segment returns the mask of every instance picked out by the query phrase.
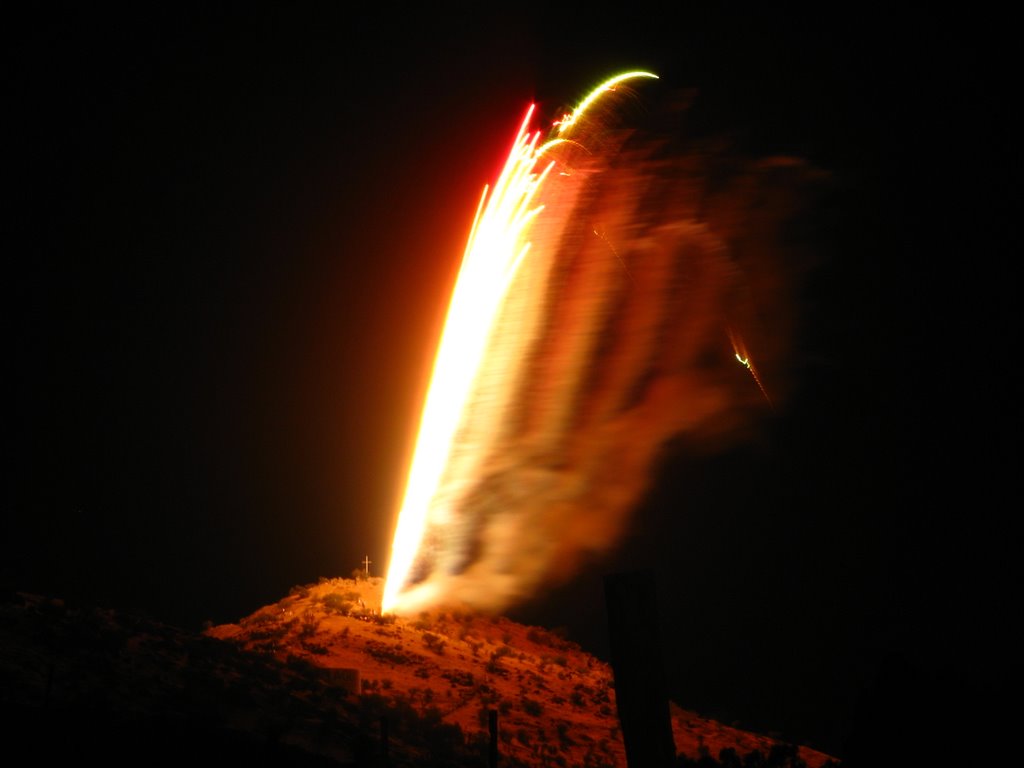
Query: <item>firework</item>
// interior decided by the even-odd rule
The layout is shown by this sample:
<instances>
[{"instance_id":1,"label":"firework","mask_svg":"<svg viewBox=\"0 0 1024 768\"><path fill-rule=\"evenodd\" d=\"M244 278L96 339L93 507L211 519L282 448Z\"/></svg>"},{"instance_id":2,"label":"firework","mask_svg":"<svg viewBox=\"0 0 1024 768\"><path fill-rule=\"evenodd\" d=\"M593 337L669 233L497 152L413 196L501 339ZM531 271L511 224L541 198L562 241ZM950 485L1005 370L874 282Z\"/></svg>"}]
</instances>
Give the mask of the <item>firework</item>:
<instances>
[{"instance_id":1,"label":"firework","mask_svg":"<svg viewBox=\"0 0 1024 768\"><path fill-rule=\"evenodd\" d=\"M647 486L658 449L674 434L698 431L736 411L739 389L734 358L728 371L718 362L730 346L767 400L764 384L739 341L748 302L737 299L738 286L745 284L729 251L727 232L700 219L693 197L702 177L676 149L661 157L662 144L620 126L616 118L628 107L641 106L640 85L656 76L635 70L606 80L557 121L546 138L529 128L535 108L528 108L500 177L482 195L451 300L432 373L395 534L383 600L383 611L408 612L447 602L496 611L530 596L541 586L566 578L590 555L604 553L622 532L628 513Z\"/></svg>"}]
</instances>

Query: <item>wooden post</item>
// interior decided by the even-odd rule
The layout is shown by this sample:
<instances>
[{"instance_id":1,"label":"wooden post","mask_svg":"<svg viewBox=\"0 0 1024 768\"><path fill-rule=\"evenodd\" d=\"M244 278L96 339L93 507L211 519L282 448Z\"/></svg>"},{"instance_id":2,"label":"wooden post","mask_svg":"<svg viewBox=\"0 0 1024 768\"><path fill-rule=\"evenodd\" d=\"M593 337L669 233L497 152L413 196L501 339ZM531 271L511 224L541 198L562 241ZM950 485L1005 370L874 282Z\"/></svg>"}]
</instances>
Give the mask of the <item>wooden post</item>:
<instances>
[{"instance_id":1,"label":"wooden post","mask_svg":"<svg viewBox=\"0 0 1024 768\"><path fill-rule=\"evenodd\" d=\"M389 766L389 742L388 721L387 717L382 715L380 718L380 732L381 748L382 766Z\"/></svg>"},{"instance_id":2,"label":"wooden post","mask_svg":"<svg viewBox=\"0 0 1024 768\"><path fill-rule=\"evenodd\" d=\"M490 740L489 745L488 764L489 768L497 768L498 760L498 713L495 709L488 710L488 719Z\"/></svg>"},{"instance_id":3,"label":"wooden post","mask_svg":"<svg viewBox=\"0 0 1024 768\"><path fill-rule=\"evenodd\" d=\"M662 664L660 632L654 574L648 570L606 576L605 581L606 603L608 613L610 648L615 684L615 696L629 768L667 768L675 763L675 746Z\"/></svg>"}]
</instances>

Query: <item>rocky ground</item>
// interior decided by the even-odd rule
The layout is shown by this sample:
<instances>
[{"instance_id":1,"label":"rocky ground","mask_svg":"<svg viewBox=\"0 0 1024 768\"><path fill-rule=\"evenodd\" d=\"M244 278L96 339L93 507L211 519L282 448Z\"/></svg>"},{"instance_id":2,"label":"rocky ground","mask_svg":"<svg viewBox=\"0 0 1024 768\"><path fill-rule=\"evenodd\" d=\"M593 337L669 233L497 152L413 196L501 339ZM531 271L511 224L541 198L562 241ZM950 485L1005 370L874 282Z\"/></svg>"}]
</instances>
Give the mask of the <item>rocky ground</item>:
<instances>
[{"instance_id":1,"label":"rocky ground","mask_svg":"<svg viewBox=\"0 0 1024 768\"><path fill-rule=\"evenodd\" d=\"M10 592L0 603L0 702L5 726L31 744L40 760L102 757L110 764L180 764L200 756L277 765L487 765L490 711L496 713L502 766L626 766L616 711L612 669L557 633L496 618L449 610L404 619L378 615L381 579L330 579L293 589L287 597L231 624L208 627L200 636L149 620L39 596ZM820 768L830 760L828 755L721 724L671 705L676 752L689 758L731 756L790 754L789 764Z\"/></svg>"}]
</instances>

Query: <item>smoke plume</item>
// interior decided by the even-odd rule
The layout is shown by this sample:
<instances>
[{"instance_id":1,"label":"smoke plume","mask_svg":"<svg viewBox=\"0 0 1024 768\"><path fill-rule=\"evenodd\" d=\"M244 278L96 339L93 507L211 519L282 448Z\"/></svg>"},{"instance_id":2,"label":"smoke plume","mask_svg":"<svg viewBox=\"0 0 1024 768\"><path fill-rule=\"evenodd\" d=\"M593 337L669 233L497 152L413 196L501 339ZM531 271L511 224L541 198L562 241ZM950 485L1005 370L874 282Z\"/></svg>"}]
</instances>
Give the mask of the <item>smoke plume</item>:
<instances>
[{"instance_id":1,"label":"smoke plume","mask_svg":"<svg viewBox=\"0 0 1024 768\"><path fill-rule=\"evenodd\" d=\"M502 611L573 575L581 565L611 549L626 529L630 514L648 488L660 449L674 436L686 433L717 449L749 435L765 417L786 404L787 363L797 318L795 292L807 258L790 235L790 225L799 219L817 175L803 162L789 157L749 158L722 141L687 135L688 109L677 95L643 116L643 126L625 128L606 111L591 119L581 140L562 144L550 152L557 165L542 194L544 209L531 230L532 250L518 272L493 331L438 490L430 505L425 534L398 606L402 613L447 604Z\"/></svg>"}]
</instances>

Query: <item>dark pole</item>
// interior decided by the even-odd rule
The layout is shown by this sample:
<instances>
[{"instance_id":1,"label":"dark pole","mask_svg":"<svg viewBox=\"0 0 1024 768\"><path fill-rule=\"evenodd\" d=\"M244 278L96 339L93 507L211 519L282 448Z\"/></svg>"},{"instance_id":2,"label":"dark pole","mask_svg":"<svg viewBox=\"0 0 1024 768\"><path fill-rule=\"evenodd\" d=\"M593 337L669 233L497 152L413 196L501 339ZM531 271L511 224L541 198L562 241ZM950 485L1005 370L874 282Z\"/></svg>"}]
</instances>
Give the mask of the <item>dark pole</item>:
<instances>
[{"instance_id":1,"label":"dark pole","mask_svg":"<svg viewBox=\"0 0 1024 768\"><path fill-rule=\"evenodd\" d=\"M675 762L675 748L663 669L659 621L654 573L649 571L636 571L606 576L605 585L612 667L614 672L616 701L629 768L666 768Z\"/></svg>"},{"instance_id":2,"label":"dark pole","mask_svg":"<svg viewBox=\"0 0 1024 768\"><path fill-rule=\"evenodd\" d=\"M492 709L488 711L488 717L490 740L489 747L488 762L489 768L497 768L498 760L498 712Z\"/></svg>"},{"instance_id":3,"label":"dark pole","mask_svg":"<svg viewBox=\"0 0 1024 768\"><path fill-rule=\"evenodd\" d=\"M44 699L43 704L45 710L49 708L53 677L53 665L48 663L44 691Z\"/></svg>"}]
</instances>

